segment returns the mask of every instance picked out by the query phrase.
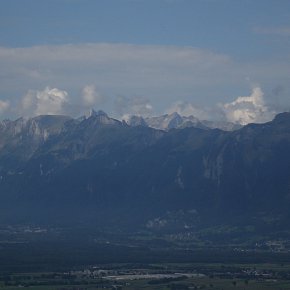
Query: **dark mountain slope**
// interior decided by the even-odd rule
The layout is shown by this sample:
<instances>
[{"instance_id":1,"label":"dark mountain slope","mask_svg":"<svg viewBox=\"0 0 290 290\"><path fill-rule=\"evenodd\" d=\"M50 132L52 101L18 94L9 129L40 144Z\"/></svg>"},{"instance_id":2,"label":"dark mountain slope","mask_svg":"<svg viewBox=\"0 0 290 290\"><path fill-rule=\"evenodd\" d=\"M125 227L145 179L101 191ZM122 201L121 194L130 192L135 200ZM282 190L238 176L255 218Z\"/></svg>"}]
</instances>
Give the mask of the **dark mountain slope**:
<instances>
[{"instance_id":1,"label":"dark mountain slope","mask_svg":"<svg viewBox=\"0 0 290 290\"><path fill-rule=\"evenodd\" d=\"M7 130L1 129L1 134L5 136L5 144L0 151L1 172L0 195L3 219L18 221L39 221L53 223L75 223L96 224L104 226L116 225L142 227L151 219L171 212L184 211L194 213L192 225L223 222L234 223L242 220L246 223L257 218L273 217L286 227L289 223L288 210L290 203L290 113L279 114L272 122L264 124L252 124L233 132L195 128L175 129L165 132L142 126L133 127L108 117L102 111L80 121L56 117L57 123L52 122L53 117L41 117L51 121L45 129L50 133L48 138L31 136L32 146L28 146L28 139L14 138L28 134L26 126L10 138ZM7 161L12 156L16 161L12 163ZM24 144L27 149L24 154L22 148Z\"/></svg>"}]
</instances>

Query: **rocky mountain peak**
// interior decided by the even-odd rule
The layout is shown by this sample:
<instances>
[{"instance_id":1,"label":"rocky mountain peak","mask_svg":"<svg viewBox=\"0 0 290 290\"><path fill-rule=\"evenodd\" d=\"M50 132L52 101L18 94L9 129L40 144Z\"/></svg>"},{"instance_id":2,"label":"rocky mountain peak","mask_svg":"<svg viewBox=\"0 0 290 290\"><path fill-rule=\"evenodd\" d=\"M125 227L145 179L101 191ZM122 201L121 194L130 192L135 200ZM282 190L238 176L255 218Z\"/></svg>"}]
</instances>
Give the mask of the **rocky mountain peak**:
<instances>
[{"instance_id":1,"label":"rocky mountain peak","mask_svg":"<svg viewBox=\"0 0 290 290\"><path fill-rule=\"evenodd\" d=\"M139 116L134 115L130 116L126 123L130 126L147 126L147 124L142 116Z\"/></svg>"}]
</instances>

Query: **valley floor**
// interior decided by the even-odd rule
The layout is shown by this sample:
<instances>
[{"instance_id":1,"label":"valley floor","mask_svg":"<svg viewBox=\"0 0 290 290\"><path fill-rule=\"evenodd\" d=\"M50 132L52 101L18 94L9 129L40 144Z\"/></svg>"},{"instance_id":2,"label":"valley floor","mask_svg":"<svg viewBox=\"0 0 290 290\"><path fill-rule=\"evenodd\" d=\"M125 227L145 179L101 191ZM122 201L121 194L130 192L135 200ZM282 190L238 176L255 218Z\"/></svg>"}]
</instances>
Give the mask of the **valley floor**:
<instances>
[{"instance_id":1,"label":"valley floor","mask_svg":"<svg viewBox=\"0 0 290 290\"><path fill-rule=\"evenodd\" d=\"M269 242L269 237L261 239L259 243L251 241L249 245L244 243L224 244L205 241L206 242L180 239L180 234L174 236L173 240L161 235L144 233L131 234L113 231L107 232L79 229L72 231L60 228L51 228L15 226L0 227L0 290L14 290L24 288L30 290L81 290L114 289L130 290L145 289L149 290L202 289L225 290L235 289L242 290L283 290L290 289L290 258L288 236L281 240Z\"/></svg>"},{"instance_id":2,"label":"valley floor","mask_svg":"<svg viewBox=\"0 0 290 290\"><path fill-rule=\"evenodd\" d=\"M60 272L47 272L19 273L15 274L11 273L2 274L0 282L0 289L7 290L14 290L22 288L30 290L85 290L108 289L136 290L139 289L155 290L194 289L203 289L228 290L232 289L243 290L275 290L290 289L290 275L289 277L290 264L285 265L271 264L206 264L181 264L157 264L139 265L125 264L97 265L75 270Z\"/></svg>"}]
</instances>

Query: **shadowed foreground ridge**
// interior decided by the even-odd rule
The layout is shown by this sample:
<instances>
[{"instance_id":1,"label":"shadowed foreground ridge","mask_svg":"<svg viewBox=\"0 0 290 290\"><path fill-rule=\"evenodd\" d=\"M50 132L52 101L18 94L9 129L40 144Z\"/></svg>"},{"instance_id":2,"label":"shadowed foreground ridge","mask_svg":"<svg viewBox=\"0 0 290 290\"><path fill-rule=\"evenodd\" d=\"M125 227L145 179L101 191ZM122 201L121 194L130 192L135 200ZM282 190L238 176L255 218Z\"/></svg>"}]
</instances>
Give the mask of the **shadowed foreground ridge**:
<instances>
[{"instance_id":1,"label":"shadowed foreground ridge","mask_svg":"<svg viewBox=\"0 0 290 290\"><path fill-rule=\"evenodd\" d=\"M263 124L250 124L235 131L224 131L217 129L186 127L166 131L154 129L142 124L132 126L109 117L102 111L81 119L74 119L64 116L39 116L28 120L4 121L0 122L0 202L2 223L33 223L67 225L84 224L88 226L114 227L135 229L176 230L187 228L196 229L221 223L233 225L257 225L265 231L277 231L285 233L289 225L290 185L290 112L277 115L273 121Z\"/></svg>"}]
</instances>

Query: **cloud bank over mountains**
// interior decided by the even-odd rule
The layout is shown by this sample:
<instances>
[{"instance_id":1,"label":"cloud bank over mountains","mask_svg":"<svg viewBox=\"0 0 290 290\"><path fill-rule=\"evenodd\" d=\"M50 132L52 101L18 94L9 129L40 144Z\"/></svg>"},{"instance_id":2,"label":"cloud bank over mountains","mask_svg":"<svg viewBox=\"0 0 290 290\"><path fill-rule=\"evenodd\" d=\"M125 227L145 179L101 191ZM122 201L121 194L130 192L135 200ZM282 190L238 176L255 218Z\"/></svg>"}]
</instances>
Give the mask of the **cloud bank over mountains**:
<instances>
[{"instance_id":1,"label":"cloud bank over mountains","mask_svg":"<svg viewBox=\"0 0 290 290\"><path fill-rule=\"evenodd\" d=\"M98 92L97 91L95 85L86 85L82 90L82 98L84 107L86 107L90 108L94 106L99 105L105 102L105 97Z\"/></svg>"},{"instance_id":2,"label":"cloud bank over mountains","mask_svg":"<svg viewBox=\"0 0 290 290\"><path fill-rule=\"evenodd\" d=\"M6 100L0 100L0 113L2 113L6 111L10 106L10 102Z\"/></svg>"},{"instance_id":3,"label":"cloud bank over mountains","mask_svg":"<svg viewBox=\"0 0 290 290\"><path fill-rule=\"evenodd\" d=\"M181 115L186 116L192 115L196 117L201 120L211 119L214 118L238 124L245 125L251 123L261 123L266 122L272 120L274 116L278 113L274 109L270 109L266 104L264 98L264 94L261 88L257 86L253 88L251 94L248 96L241 96L237 97L234 101L224 104L220 103L213 107L209 107L204 109L196 107L192 104L187 102L177 102L172 105L167 111L169 113L177 112Z\"/></svg>"},{"instance_id":4,"label":"cloud bank over mountains","mask_svg":"<svg viewBox=\"0 0 290 290\"><path fill-rule=\"evenodd\" d=\"M263 90L259 87L254 87L250 95L237 97L234 101L223 104L219 103L212 107L200 108L189 102L175 102L162 113L170 114L176 112L182 116L193 116L201 120L208 120L213 119L232 122L238 124L245 125L249 123L261 123L272 120L276 112L272 110L265 104ZM45 87L43 91L36 91L30 90L23 97L18 104L17 109L23 116L50 115L70 115L73 111L74 105L67 91L56 88ZM138 97L131 98L118 96L114 99L115 114L118 118L126 120L132 115L147 117L154 115L154 109L149 99ZM104 97L97 92L94 85L86 85L82 91L81 99L82 99L80 111L96 107L104 102ZM0 113L9 110L9 101L0 101Z\"/></svg>"},{"instance_id":5,"label":"cloud bank over mountains","mask_svg":"<svg viewBox=\"0 0 290 290\"><path fill-rule=\"evenodd\" d=\"M260 87L254 87L250 96L241 96L232 102L220 105L224 112L227 120L234 123L238 123L242 125L245 125L249 123L262 123L268 121L272 119L276 112L274 110L270 110L265 104L263 96L264 95Z\"/></svg>"},{"instance_id":6,"label":"cloud bank over mountains","mask_svg":"<svg viewBox=\"0 0 290 290\"><path fill-rule=\"evenodd\" d=\"M277 86L284 88L275 97L274 103L278 99L287 104L287 96L290 92L290 86L284 75L289 75L289 67L287 63L279 60L246 62L236 60L224 54L193 47L118 44L114 43L97 43L95 44L80 44L26 47L18 48L0 47L0 118L10 117L15 118L23 115L50 114L60 114L81 115L91 107L100 108L117 117L130 114L141 115L159 115L163 113L176 111L182 115L194 115L200 119L219 118L244 123L265 121L274 114L267 104L273 102L273 98L270 92ZM252 80L259 83L261 88L256 88L248 97L236 97L243 95L252 84Z\"/></svg>"},{"instance_id":7,"label":"cloud bank over mountains","mask_svg":"<svg viewBox=\"0 0 290 290\"><path fill-rule=\"evenodd\" d=\"M174 103L166 110L167 115L168 114L171 114L175 112L182 116L192 116L196 117L201 120L204 120L209 118L210 116L210 109L208 108L204 108L204 109L196 107L194 104L187 102L178 101Z\"/></svg>"},{"instance_id":8,"label":"cloud bank over mountains","mask_svg":"<svg viewBox=\"0 0 290 290\"><path fill-rule=\"evenodd\" d=\"M51 88L47 87L42 91L34 91L30 90L22 99L22 108L24 112L29 115L42 115L49 114L47 115L63 114L66 112L65 108L69 101L69 97L67 92L56 88Z\"/></svg>"},{"instance_id":9,"label":"cloud bank over mountains","mask_svg":"<svg viewBox=\"0 0 290 290\"><path fill-rule=\"evenodd\" d=\"M153 113L153 107L151 104L150 100L142 97L135 97L131 98L127 97L119 96L115 99L114 103L115 111L118 117L119 116L125 120L129 118L129 116L133 115L145 117L151 116Z\"/></svg>"}]
</instances>

